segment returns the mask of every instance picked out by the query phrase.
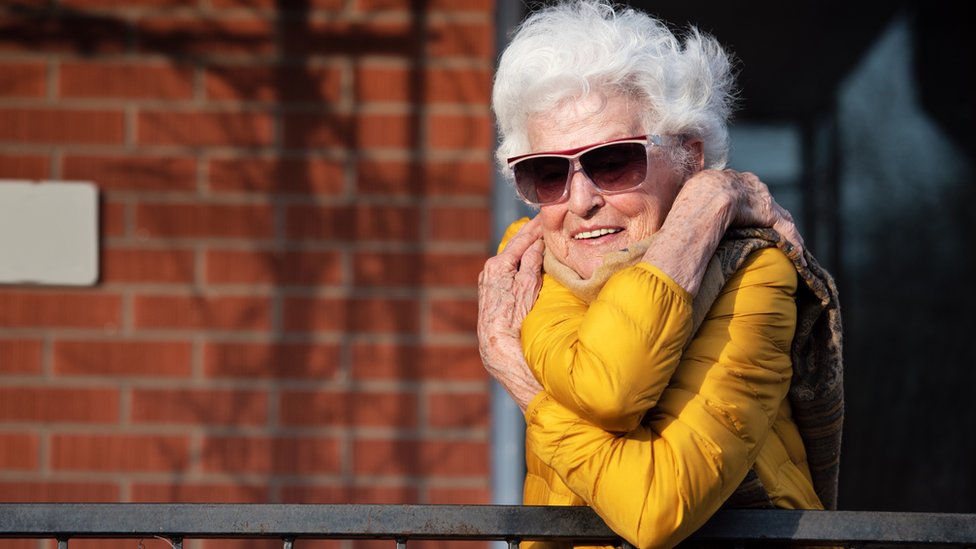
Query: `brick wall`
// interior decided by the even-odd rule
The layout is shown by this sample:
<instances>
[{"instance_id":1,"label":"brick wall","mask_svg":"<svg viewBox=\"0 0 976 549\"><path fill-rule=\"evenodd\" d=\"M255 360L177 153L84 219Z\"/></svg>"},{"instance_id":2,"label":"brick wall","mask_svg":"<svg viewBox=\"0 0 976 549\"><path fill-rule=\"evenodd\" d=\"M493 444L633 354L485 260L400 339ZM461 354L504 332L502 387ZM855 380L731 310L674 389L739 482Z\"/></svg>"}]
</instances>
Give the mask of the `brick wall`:
<instances>
[{"instance_id":1,"label":"brick wall","mask_svg":"<svg viewBox=\"0 0 976 549\"><path fill-rule=\"evenodd\" d=\"M490 243L491 122L487 104L494 53L492 0L12 0L0 5L0 178L91 180L101 189L100 282L90 289L0 286L0 501L143 501L488 503L488 385L477 355L475 282Z\"/></svg>"}]
</instances>

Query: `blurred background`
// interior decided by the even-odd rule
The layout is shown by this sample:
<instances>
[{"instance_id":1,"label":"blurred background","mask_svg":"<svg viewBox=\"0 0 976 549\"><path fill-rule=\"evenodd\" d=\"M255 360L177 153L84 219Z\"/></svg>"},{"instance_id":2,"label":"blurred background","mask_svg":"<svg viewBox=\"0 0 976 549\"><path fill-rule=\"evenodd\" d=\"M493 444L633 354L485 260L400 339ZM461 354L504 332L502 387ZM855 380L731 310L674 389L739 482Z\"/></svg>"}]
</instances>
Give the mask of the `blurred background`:
<instances>
[{"instance_id":1,"label":"blurred background","mask_svg":"<svg viewBox=\"0 0 976 549\"><path fill-rule=\"evenodd\" d=\"M519 418L482 372L475 336L477 274L496 243L499 229L522 212L495 176L491 153L495 141L488 103L494 59L525 8L521 3L485 0L6 0L0 8L0 191L24 181L88 181L98 189L94 283L0 280L0 501L170 501L221 502L512 503L520 488ZM630 2L683 28L691 22L716 35L740 61L741 106L734 121L731 166L757 173L797 218L810 249L838 278L845 325L847 416L841 472L841 509L972 512L976 506L976 412L969 395L976 384L973 280L973 99L965 86L976 64L960 7L937 1L843 3L832 1L701 6L682 2Z\"/></svg>"},{"instance_id":2,"label":"blurred background","mask_svg":"<svg viewBox=\"0 0 976 549\"><path fill-rule=\"evenodd\" d=\"M681 26L692 22L727 44L740 60L741 109L733 125L731 166L758 173L770 186L775 197L796 215L811 251L837 278L844 322L846 415L841 463L840 507L846 509L925 511L974 511L976 502L976 410L969 395L976 383L973 309L976 299L969 286L976 276L976 232L974 167L976 104L964 85L976 63L976 46L964 34L962 13L948 2L825 2L776 5L766 2L693 8L687 3L632 2Z\"/></svg>"}]
</instances>

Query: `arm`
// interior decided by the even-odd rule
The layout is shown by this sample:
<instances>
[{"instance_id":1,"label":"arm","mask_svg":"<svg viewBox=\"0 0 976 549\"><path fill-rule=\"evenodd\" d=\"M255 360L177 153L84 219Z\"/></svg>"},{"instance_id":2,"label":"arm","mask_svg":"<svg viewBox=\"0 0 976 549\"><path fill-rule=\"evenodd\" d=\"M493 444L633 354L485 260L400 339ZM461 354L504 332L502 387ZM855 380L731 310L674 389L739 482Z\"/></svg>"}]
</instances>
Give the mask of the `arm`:
<instances>
[{"instance_id":1,"label":"arm","mask_svg":"<svg viewBox=\"0 0 976 549\"><path fill-rule=\"evenodd\" d=\"M644 263L623 270L611 277L595 301L588 306L547 276L535 306L526 318L522 328L522 340L526 359L547 393L579 416L608 431L625 432L636 427L644 413L655 404L671 375L691 334L691 300L687 293L652 265Z\"/></svg>"},{"instance_id":2,"label":"arm","mask_svg":"<svg viewBox=\"0 0 976 549\"><path fill-rule=\"evenodd\" d=\"M625 432L636 427L644 412L656 403L676 366L691 332L690 309L709 261L726 230L733 224L775 226L795 242L802 243L788 213L775 203L764 184L750 173L707 170L696 173L684 184L661 229L657 232L639 265L613 275L590 308L549 279L544 283L537 303L523 325L522 338L528 363L547 392L577 415L608 431Z\"/></svg>"},{"instance_id":3,"label":"arm","mask_svg":"<svg viewBox=\"0 0 976 549\"><path fill-rule=\"evenodd\" d=\"M753 463L790 385L791 371L789 348L795 324L795 270L780 252L770 249L756 253L728 284L683 358L656 408L652 409L643 425L624 435L614 435L589 423L548 395L537 396L527 411L527 447L555 471L566 484L596 510L612 529L639 547L672 546L702 525L734 490Z\"/></svg>"}]
</instances>

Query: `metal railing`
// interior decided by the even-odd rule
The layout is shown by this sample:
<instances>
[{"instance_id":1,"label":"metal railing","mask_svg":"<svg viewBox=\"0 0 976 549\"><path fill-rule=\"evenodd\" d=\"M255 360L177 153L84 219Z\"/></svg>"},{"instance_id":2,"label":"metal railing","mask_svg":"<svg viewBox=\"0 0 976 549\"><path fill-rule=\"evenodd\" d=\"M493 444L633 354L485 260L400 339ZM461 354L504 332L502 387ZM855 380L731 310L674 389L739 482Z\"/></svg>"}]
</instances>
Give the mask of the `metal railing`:
<instances>
[{"instance_id":1,"label":"metal railing","mask_svg":"<svg viewBox=\"0 0 976 549\"><path fill-rule=\"evenodd\" d=\"M284 549L292 549L304 539L390 539L401 549L411 540L504 540L514 549L521 540L547 540L619 546L623 543L589 507L551 507L474 505L245 504L29 503L0 504L0 538L45 538L58 540L59 549L66 549L71 538L138 538L159 537L169 540L176 549L182 549L183 539L208 538L257 538L282 540ZM689 540L741 547L757 544L910 547L929 546L976 547L976 514L863 512L849 511L721 510Z\"/></svg>"}]
</instances>

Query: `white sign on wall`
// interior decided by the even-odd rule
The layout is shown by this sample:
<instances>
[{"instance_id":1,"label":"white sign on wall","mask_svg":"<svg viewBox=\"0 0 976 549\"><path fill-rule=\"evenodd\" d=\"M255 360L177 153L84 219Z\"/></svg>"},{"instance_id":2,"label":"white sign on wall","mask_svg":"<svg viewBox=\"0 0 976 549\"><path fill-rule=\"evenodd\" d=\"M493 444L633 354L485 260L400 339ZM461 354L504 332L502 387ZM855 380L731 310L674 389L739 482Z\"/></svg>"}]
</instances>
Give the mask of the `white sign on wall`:
<instances>
[{"instance_id":1,"label":"white sign on wall","mask_svg":"<svg viewBox=\"0 0 976 549\"><path fill-rule=\"evenodd\" d=\"M91 182L0 180L0 284L29 284L82 286L95 284L98 279L98 190Z\"/></svg>"}]
</instances>

